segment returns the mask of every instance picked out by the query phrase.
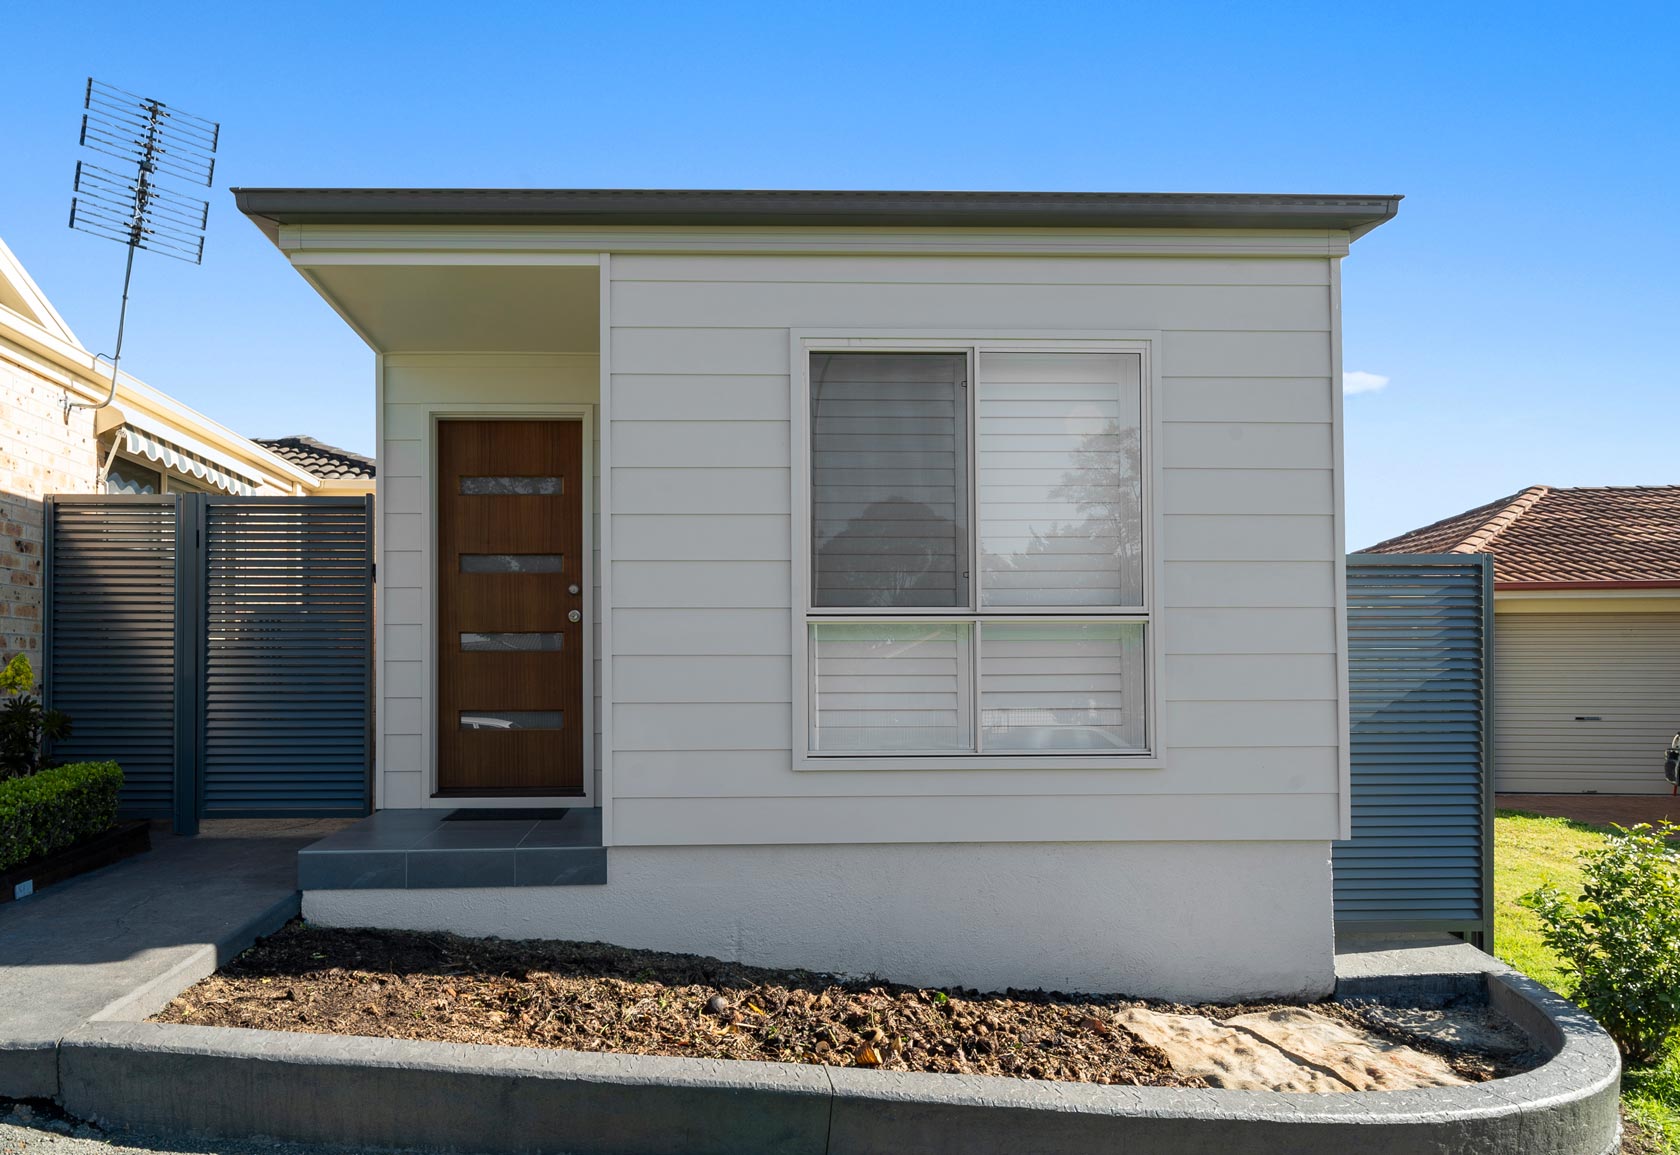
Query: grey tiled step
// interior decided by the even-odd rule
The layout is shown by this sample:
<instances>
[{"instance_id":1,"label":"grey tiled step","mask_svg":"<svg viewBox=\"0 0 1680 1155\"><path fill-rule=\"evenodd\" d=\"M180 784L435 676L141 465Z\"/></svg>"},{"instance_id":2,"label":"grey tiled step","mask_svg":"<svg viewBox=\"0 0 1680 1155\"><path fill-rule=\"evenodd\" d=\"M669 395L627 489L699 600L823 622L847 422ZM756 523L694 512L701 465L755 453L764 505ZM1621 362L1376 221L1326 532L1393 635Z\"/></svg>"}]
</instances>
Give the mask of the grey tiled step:
<instances>
[{"instance_id":1,"label":"grey tiled step","mask_svg":"<svg viewBox=\"0 0 1680 1155\"><path fill-rule=\"evenodd\" d=\"M572 808L562 817L507 817L505 812L480 820L467 813L442 810L383 810L303 849L298 856L299 887L303 890L352 889L396 889L595 885L607 882L606 850L601 844L601 817L599 809Z\"/></svg>"}]
</instances>

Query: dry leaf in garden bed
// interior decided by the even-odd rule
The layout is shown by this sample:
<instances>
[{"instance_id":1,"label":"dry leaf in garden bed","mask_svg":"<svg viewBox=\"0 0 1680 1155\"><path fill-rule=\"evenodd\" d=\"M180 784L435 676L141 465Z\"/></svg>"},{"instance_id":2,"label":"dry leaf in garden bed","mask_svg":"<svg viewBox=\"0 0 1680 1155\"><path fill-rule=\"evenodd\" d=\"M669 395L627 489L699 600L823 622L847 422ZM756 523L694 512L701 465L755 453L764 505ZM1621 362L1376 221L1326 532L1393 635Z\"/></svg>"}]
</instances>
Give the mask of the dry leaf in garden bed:
<instances>
[{"instance_id":1,"label":"dry leaf in garden bed","mask_svg":"<svg viewBox=\"0 0 1680 1155\"><path fill-rule=\"evenodd\" d=\"M1120 997L1009 991L993 994L933 990L798 971L751 967L704 957L627 949L604 944L464 939L446 934L313 928L295 922L189 990L157 1016L162 1021L582 1050L806 1063L1122 1084L1203 1086L1202 1079L1177 1074L1160 1051L1114 1025L1117 1012L1138 1002ZM293 997L276 1000L269 989L278 981Z\"/></svg>"}]
</instances>

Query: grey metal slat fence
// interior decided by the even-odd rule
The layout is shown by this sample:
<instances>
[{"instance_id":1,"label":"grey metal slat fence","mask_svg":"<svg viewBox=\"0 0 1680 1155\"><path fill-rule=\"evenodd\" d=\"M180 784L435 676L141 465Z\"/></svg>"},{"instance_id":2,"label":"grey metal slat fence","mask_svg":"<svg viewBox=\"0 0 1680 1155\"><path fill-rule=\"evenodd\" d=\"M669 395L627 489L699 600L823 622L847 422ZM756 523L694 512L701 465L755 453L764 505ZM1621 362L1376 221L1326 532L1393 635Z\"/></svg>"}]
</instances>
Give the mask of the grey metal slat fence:
<instances>
[{"instance_id":1,"label":"grey metal slat fence","mask_svg":"<svg viewBox=\"0 0 1680 1155\"><path fill-rule=\"evenodd\" d=\"M204 736L200 754L202 811L208 815L361 812L366 806L370 726L369 663L372 617L370 531L367 503L282 498L246 499L210 497L204 507Z\"/></svg>"},{"instance_id":2,"label":"grey metal slat fence","mask_svg":"<svg viewBox=\"0 0 1680 1155\"><path fill-rule=\"evenodd\" d=\"M62 758L115 757L125 768L124 810L137 816L175 816L177 829L193 829L199 817L364 814L371 798L373 601L371 500L364 498L237 498L203 493L157 497L60 496L49 499L47 682L51 700L74 717L72 737L55 751Z\"/></svg>"},{"instance_id":3,"label":"grey metal slat fence","mask_svg":"<svg viewBox=\"0 0 1680 1155\"><path fill-rule=\"evenodd\" d=\"M178 583L176 502L170 497L133 497L114 502L49 498L46 507L44 658L42 676L51 704L73 718L71 737L56 744L54 754L66 760L113 758L124 767L123 810L136 817L170 817L174 806L175 594Z\"/></svg>"},{"instance_id":4,"label":"grey metal slat fence","mask_svg":"<svg viewBox=\"0 0 1680 1155\"><path fill-rule=\"evenodd\" d=\"M1461 933L1492 949L1492 786L1489 736L1492 630L1492 560L1484 555L1351 555L1347 564L1353 838L1334 846L1335 915L1343 930L1441 930Z\"/></svg>"}]
</instances>

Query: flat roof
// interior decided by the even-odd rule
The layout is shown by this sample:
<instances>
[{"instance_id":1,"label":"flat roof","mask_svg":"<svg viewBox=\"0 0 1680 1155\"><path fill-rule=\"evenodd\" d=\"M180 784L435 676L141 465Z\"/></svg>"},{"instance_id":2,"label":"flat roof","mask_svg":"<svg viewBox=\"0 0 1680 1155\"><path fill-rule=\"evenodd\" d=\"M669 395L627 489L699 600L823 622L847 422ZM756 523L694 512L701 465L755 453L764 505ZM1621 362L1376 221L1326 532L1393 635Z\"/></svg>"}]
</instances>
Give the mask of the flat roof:
<instances>
[{"instance_id":1,"label":"flat roof","mask_svg":"<svg viewBox=\"0 0 1680 1155\"><path fill-rule=\"evenodd\" d=\"M1322 195L1312 194L632 189L434 189L234 188L238 208L274 237L279 224L736 226L1132 228L1345 230L1357 238L1391 218L1398 212L1400 195Z\"/></svg>"}]
</instances>

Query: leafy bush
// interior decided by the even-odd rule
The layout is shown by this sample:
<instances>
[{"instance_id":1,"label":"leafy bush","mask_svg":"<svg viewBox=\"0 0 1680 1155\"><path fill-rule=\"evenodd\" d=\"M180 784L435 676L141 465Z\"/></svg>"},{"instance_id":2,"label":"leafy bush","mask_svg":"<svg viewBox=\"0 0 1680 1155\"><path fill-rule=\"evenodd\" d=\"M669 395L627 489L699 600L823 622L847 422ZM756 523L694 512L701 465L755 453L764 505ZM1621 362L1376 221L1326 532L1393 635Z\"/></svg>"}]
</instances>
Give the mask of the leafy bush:
<instances>
[{"instance_id":1,"label":"leafy bush","mask_svg":"<svg viewBox=\"0 0 1680 1155\"><path fill-rule=\"evenodd\" d=\"M0 672L0 695L6 696L0 703L0 781L16 776L32 774L48 764L46 746L49 741L67 737L70 732L70 718L60 711L46 709L36 693L37 688L32 667L25 655L17 654Z\"/></svg>"},{"instance_id":2,"label":"leafy bush","mask_svg":"<svg viewBox=\"0 0 1680 1155\"><path fill-rule=\"evenodd\" d=\"M1680 826L1664 823L1657 827L1641 824L1628 829L1617 828L1602 847L1582 853L1583 893L1577 900L1548 883L1520 898L1521 904L1535 911L1543 924L1542 938L1563 959L1574 983L1571 997L1599 1020L1631 1063L1650 1063L1663 1053L1666 1042L1680 1033L1680 853L1668 841L1680 835Z\"/></svg>"},{"instance_id":3,"label":"leafy bush","mask_svg":"<svg viewBox=\"0 0 1680 1155\"><path fill-rule=\"evenodd\" d=\"M108 829L115 819L123 774L115 761L72 764L40 771L32 775L0 781L0 871L68 847Z\"/></svg>"}]
</instances>

